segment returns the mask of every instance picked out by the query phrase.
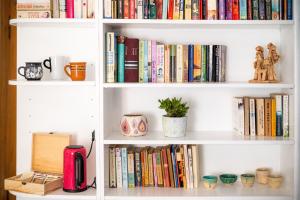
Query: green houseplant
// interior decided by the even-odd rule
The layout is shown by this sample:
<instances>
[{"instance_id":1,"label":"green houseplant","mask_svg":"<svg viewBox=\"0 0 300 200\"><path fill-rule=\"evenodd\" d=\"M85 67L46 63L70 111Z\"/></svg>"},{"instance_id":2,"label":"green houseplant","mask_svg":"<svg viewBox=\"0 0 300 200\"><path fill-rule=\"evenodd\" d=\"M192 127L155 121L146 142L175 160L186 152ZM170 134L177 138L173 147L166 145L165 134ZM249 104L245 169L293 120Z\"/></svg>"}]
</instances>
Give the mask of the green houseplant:
<instances>
[{"instance_id":1,"label":"green houseplant","mask_svg":"<svg viewBox=\"0 0 300 200\"><path fill-rule=\"evenodd\" d=\"M160 104L159 108L165 110L166 112L162 119L163 129L164 135L167 137L181 137L185 136L187 123L187 119L186 115L189 109L186 102L182 102L182 98L177 98L175 97L171 99L170 98L159 100L158 100Z\"/></svg>"}]
</instances>

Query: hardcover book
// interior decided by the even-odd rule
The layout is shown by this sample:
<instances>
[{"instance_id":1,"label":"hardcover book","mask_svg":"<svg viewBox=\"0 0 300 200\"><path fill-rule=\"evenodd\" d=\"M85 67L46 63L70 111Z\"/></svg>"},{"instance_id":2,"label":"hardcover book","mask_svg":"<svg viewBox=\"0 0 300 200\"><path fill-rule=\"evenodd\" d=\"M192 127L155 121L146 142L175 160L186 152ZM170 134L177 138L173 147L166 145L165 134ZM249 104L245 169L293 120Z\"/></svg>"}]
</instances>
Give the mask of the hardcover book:
<instances>
[{"instance_id":1,"label":"hardcover book","mask_svg":"<svg viewBox=\"0 0 300 200\"><path fill-rule=\"evenodd\" d=\"M176 82L176 48L177 50L176 45L171 45L170 58L170 74L171 82Z\"/></svg>"},{"instance_id":2,"label":"hardcover book","mask_svg":"<svg viewBox=\"0 0 300 200\"><path fill-rule=\"evenodd\" d=\"M190 188L193 189L194 187L194 181L193 166L192 151L191 147L189 145L188 147L188 155L189 171L189 176Z\"/></svg>"},{"instance_id":3,"label":"hardcover book","mask_svg":"<svg viewBox=\"0 0 300 200\"><path fill-rule=\"evenodd\" d=\"M52 17L55 18L60 18L59 13L59 0L53 0L52 3L52 10L53 8L52 13Z\"/></svg>"},{"instance_id":4,"label":"hardcover book","mask_svg":"<svg viewBox=\"0 0 300 200\"><path fill-rule=\"evenodd\" d=\"M128 188L134 188L135 186L135 179L134 164L134 151L130 150L128 150Z\"/></svg>"},{"instance_id":5,"label":"hardcover book","mask_svg":"<svg viewBox=\"0 0 300 200\"><path fill-rule=\"evenodd\" d=\"M104 0L104 9L105 7L104 12L104 18L112 18L112 1L110 0ZM65 0L60 0L60 2L61 2Z\"/></svg>"},{"instance_id":6,"label":"hardcover book","mask_svg":"<svg viewBox=\"0 0 300 200\"><path fill-rule=\"evenodd\" d=\"M151 0L144 0L143 3L144 8L143 11L144 16L143 17L144 19L148 19L149 17L149 1Z\"/></svg>"},{"instance_id":7,"label":"hardcover book","mask_svg":"<svg viewBox=\"0 0 300 200\"><path fill-rule=\"evenodd\" d=\"M138 65L139 73L139 82L142 83L144 82L144 60L145 56L144 52L145 48L144 45L145 41L143 40L139 40L139 67Z\"/></svg>"},{"instance_id":8,"label":"hardcover book","mask_svg":"<svg viewBox=\"0 0 300 200\"><path fill-rule=\"evenodd\" d=\"M191 5L192 14L192 18L193 20L197 20L200 19L199 16L199 0L191 0L191 3L192 7Z\"/></svg>"},{"instance_id":9,"label":"hardcover book","mask_svg":"<svg viewBox=\"0 0 300 200\"><path fill-rule=\"evenodd\" d=\"M117 36L117 43L118 57L117 61L118 59L117 65L118 63L117 71L118 69L118 77L117 75L118 82L124 82L125 80L125 62L125 37L123 36Z\"/></svg>"},{"instance_id":10,"label":"hardcover book","mask_svg":"<svg viewBox=\"0 0 300 200\"><path fill-rule=\"evenodd\" d=\"M156 69L157 63L157 48L156 41L152 41L151 47L152 49L152 63L151 61L152 67L152 82L155 83L157 82L157 67Z\"/></svg>"},{"instance_id":11,"label":"hardcover book","mask_svg":"<svg viewBox=\"0 0 300 200\"><path fill-rule=\"evenodd\" d=\"M249 97L244 97L244 135L249 136L250 134L250 103L249 99L250 101Z\"/></svg>"},{"instance_id":12,"label":"hardcover book","mask_svg":"<svg viewBox=\"0 0 300 200\"><path fill-rule=\"evenodd\" d=\"M189 82L193 82L193 72L194 62L193 64L194 60L194 46L192 45L188 45L188 66L189 64L188 71L188 80Z\"/></svg>"},{"instance_id":13,"label":"hardcover book","mask_svg":"<svg viewBox=\"0 0 300 200\"><path fill-rule=\"evenodd\" d=\"M263 136L265 135L264 128L264 114L265 116L264 111L264 99L262 98L257 98L256 101L256 117L257 131L257 135L259 136Z\"/></svg>"},{"instance_id":14,"label":"hardcover book","mask_svg":"<svg viewBox=\"0 0 300 200\"><path fill-rule=\"evenodd\" d=\"M193 81L196 82L200 82L201 80L201 63L202 65L201 56L201 45L194 45L194 55L193 72Z\"/></svg>"},{"instance_id":15,"label":"hardcover book","mask_svg":"<svg viewBox=\"0 0 300 200\"><path fill-rule=\"evenodd\" d=\"M88 9L87 0L82 0L81 3L81 7L82 11L81 9L82 18L88 18L88 11L87 13ZM115 7L114 14L114 18L117 18L117 0L114 0L114 9Z\"/></svg>"},{"instance_id":16,"label":"hardcover book","mask_svg":"<svg viewBox=\"0 0 300 200\"><path fill-rule=\"evenodd\" d=\"M59 14L60 18L66 18L66 1L64 0L60 0L59 3Z\"/></svg>"},{"instance_id":17,"label":"hardcover book","mask_svg":"<svg viewBox=\"0 0 300 200\"><path fill-rule=\"evenodd\" d=\"M175 185L174 178L173 174L174 174L173 170L173 166L171 154L171 147L169 146L166 147L167 158L169 170L170 186L171 187L173 187L174 189Z\"/></svg>"},{"instance_id":18,"label":"hardcover book","mask_svg":"<svg viewBox=\"0 0 300 200\"><path fill-rule=\"evenodd\" d=\"M189 65L188 60L188 45L183 45L183 82L188 82L188 65L189 67L188 63Z\"/></svg>"},{"instance_id":19,"label":"hardcover book","mask_svg":"<svg viewBox=\"0 0 300 200\"><path fill-rule=\"evenodd\" d=\"M235 97L233 100L233 129L236 134L240 135L244 135L244 102L242 97Z\"/></svg>"},{"instance_id":20,"label":"hardcover book","mask_svg":"<svg viewBox=\"0 0 300 200\"><path fill-rule=\"evenodd\" d=\"M239 8L239 0L232 0L232 19L234 20L238 20L240 19Z\"/></svg>"},{"instance_id":21,"label":"hardcover book","mask_svg":"<svg viewBox=\"0 0 300 200\"><path fill-rule=\"evenodd\" d=\"M136 177L135 181L135 185L138 186L142 186L142 182L141 165L140 153L139 149L136 149L135 152L135 177Z\"/></svg>"},{"instance_id":22,"label":"hardcover book","mask_svg":"<svg viewBox=\"0 0 300 200\"><path fill-rule=\"evenodd\" d=\"M124 0L123 4L124 2L124 9L123 13L124 15L124 19L129 19L129 1L131 0ZM108 1L110 0L106 0L104 1Z\"/></svg>"},{"instance_id":23,"label":"hardcover book","mask_svg":"<svg viewBox=\"0 0 300 200\"><path fill-rule=\"evenodd\" d=\"M218 11L219 9L219 20L226 20L226 0L219 0Z\"/></svg>"},{"instance_id":24,"label":"hardcover book","mask_svg":"<svg viewBox=\"0 0 300 200\"><path fill-rule=\"evenodd\" d=\"M283 136L283 129L282 125L283 119L282 121L283 116L282 101L282 95L280 94L271 94L271 97L275 98L276 102L276 136Z\"/></svg>"},{"instance_id":25,"label":"hardcover book","mask_svg":"<svg viewBox=\"0 0 300 200\"><path fill-rule=\"evenodd\" d=\"M178 188L179 187L178 176L178 171L176 157L176 153L177 145L171 145L171 155L172 161L173 171L174 183L174 187Z\"/></svg>"},{"instance_id":26,"label":"hardcover book","mask_svg":"<svg viewBox=\"0 0 300 200\"><path fill-rule=\"evenodd\" d=\"M266 13L265 8L266 5L265 2L266 4L265 0L258 0L258 3L259 17L260 20L265 20L266 19L266 15L265 17Z\"/></svg>"},{"instance_id":27,"label":"hardcover book","mask_svg":"<svg viewBox=\"0 0 300 200\"><path fill-rule=\"evenodd\" d=\"M137 0L137 18L139 19L143 19L144 17L144 12L143 14L144 10L143 0Z\"/></svg>"},{"instance_id":28,"label":"hardcover book","mask_svg":"<svg viewBox=\"0 0 300 200\"><path fill-rule=\"evenodd\" d=\"M107 32L106 35L106 75L106 82L109 83L113 83L117 81L117 52L117 48L116 36L114 32Z\"/></svg>"},{"instance_id":29,"label":"hardcover book","mask_svg":"<svg viewBox=\"0 0 300 200\"><path fill-rule=\"evenodd\" d=\"M179 5L179 19L182 20L184 19L184 6L185 8L184 0L180 0Z\"/></svg>"},{"instance_id":30,"label":"hardcover book","mask_svg":"<svg viewBox=\"0 0 300 200\"><path fill-rule=\"evenodd\" d=\"M177 46L176 44L176 73L177 71L176 76L176 80L178 83L182 83L183 81L183 71L184 73L183 64L183 45L178 44Z\"/></svg>"},{"instance_id":31,"label":"hardcover book","mask_svg":"<svg viewBox=\"0 0 300 200\"><path fill-rule=\"evenodd\" d=\"M173 18L174 20L178 20L180 16L179 17L180 13L179 15L180 4L180 0L174 0L173 16Z\"/></svg>"},{"instance_id":32,"label":"hardcover book","mask_svg":"<svg viewBox=\"0 0 300 200\"><path fill-rule=\"evenodd\" d=\"M293 18L293 0L287 0L287 12L286 10L287 14L287 18L285 19L289 20L292 20Z\"/></svg>"},{"instance_id":33,"label":"hardcover book","mask_svg":"<svg viewBox=\"0 0 300 200\"><path fill-rule=\"evenodd\" d=\"M127 159L128 161L127 156L127 149L126 147L122 147L121 149L122 163L122 185L124 188L128 188L128 177L127 162L128 164Z\"/></svg>"},{"instance_id":34,"label":"hardcover book","mask_svg":"<svg viewBox=\"0 0 300 200\"><path fill-rule=\"evenodd\" d=\"M250 98L249 100L250 108L250 135L252 136L256 136L256 111L255 100L254 98Z\"/></svg>"},{"instance_id":35,"label":"hardcover book","mask_svg":"<svg viewBox=\"0 0 300 200\"><path fill-rule=\"evenodd\" d=\"M283 136L285 137L289 137L289 96L285 94L283 94L282 98L283 104L282 102L283 116L283 120L282 118L283 124Z\"/></svg>"},{"instance_id":36,"label":"hardcover book","mask_svg":"<svg viewBox=\"0 0 300 200\"><path fill-rule=\"evenodd\" d=\"M117 186L118 188L122 188L122 164L121 149L118 147L117 146L115 150L116 152L116 172Z\"/></svg>"},{"instance_id":37,"label":"hardcover book","mask_svg":"<svg viewBox=\"0 0 300 200\"><path fill-rule=\"evenodd\" d=\"M282 1L280 0L272 0L272 4L271 2L272 8L272 20L278 20L280 19L279 12L280 12L279 7L279 1Z\"/></svg>"},{"instance_id":38,"label":"hardcover book","mask_svg":"<svg viewBox=\"0 0 300 200\"><path fill-rule=\"evenodd\" d=\"M226 20L232 20L232 0L226 0Z\"/></svg>"},{"instance_id":39,"label":"hardcover book","mask_svg":"<svg viewBox=\"0 0 300 200\"><path fill-rule=\"evenodd\" d=\"M162 161L163 171L164 187L170 187L170 182L169 169L168 162L167 158L166 147L163 147L161 150L161 155Z\"/></svg>"},{"instance_id":40,"label":"hardcover book","mask_svg":"<svg viewBox=\"0 0 300 200\"><path fill-rule=\"evenodd\" d=\"M153 158L153 149L151 148L149 148L148 155L148 164L149 168L148 166L149 172L149 176L148 174L149 180L148 178L149 182L149 186L152 187L154 186L154 179L153 164L152 160Z\"/></svg>"},{"instance_id":41,"label":"hardcover book","mask_svg":"<svg viewBox=\"0 0 300 200\"><path fill-rule=\"evenodd\" d=\"M276 100L275 98L271 98L271 105L272 109L271 116L271 123L272 123L271 125L272 131L271 133L272 137L276 137Z\"/></svg>"},{"instance_id":42,"label":"hardcover book","mask_svg":"<svg viewBox=\"0 0 300 200\"><path fill-rule=\"evenodd\" d=\"M149 75L148 68L148 63L149 65L148 58L148 54L149 56L148 51L148 42L146 39L144 42L144 78L143 76L144 83L147 83L148 81L148 73ZM150 55L151 57L151 54Z\"/></svg>"},{"instance_id":43,"label":"hardcover book","mask_svg":"<svg viewBox=\"0 0 300 200\"><path fill-rule=\"evenodd\" d=\"M253 8L252 13L253 20L258 20L259 18L259 5L258 1L260 0L252 0L252 10Z\"/></svg>"},{"instance_id":44,"label":"hardcover book","mask_svg":"<svg viewBox=\"0 0 300 200\"><path fill-rule=\"evenodd\" d=\"M148 40L148 46L147 44L148 50L147 49L148 57L147 55L148 63L148 71L147 69L148 75L147 74L148 80L148 82L152 82L152 41L150 40Z\"/></svg>"},{"instance_id":45,"label":"hardcover book","mask_svg":"<svg viewBox=\"0 0 300 200\"><path fill-rule=\"evenodd\" d=\"M153 169L154 184L155 187L158 187L158 180L157 171L156 156L156 152L155 150L152 154Z\"/></svg>"},{"instance_id":46,"label":"hardcover book","mask_svg":"<svg viewBox=\"0 0 300 200\"><path fill-rule=\"evenodd\" d=\"M265 124L264 127L265 125L264 129L265 128L264 132L265 136L270 136L272 135L271 130L271 113L272 111L271 98L265 98L264 105L265 110L264 112L265 116L264 120Z\"/></svg>"},{"instance_id":47,"label":"hardcover book","mask_svg":"<svg viewBox=\"0 0 300 200\"><path fill-rule=\"evenodd\" d=\"M183 145L181 146L183 146L183 150L184 164L185 173L186 181L186 188L189 188L187 189L191 188L190 184L191 185L189 177L190 177L189 165L188 152L187 145L185 144Z\"/></svg>"},{"instance_id":48,"label":"hardcover book","mask_svg":"<svg viewBox=\"0 0 300 200\"><path fill-rule=\"evenodd\" d=\"M265 14L266 20L272 20L272 2L271 1L273 0L265 0Z\"/></svg>"},{"instance_id":49,"label":"hardcover book","mask_svg":"<svg viewBox=\"0 0 300 200\"><path fill-rule=\"evenodd\" d=\"M66 0L66 18L74 18L74 0Z\"/></svg>"},{"instance_id":50,"label":"hardcover book","mask_svg":"<svg viewBox=\"0 0 300 200\"><path fill-rule=\"evenodd\" d=\"M200 172L199 165L200 167L199 154L199 149L197 145L191 145L192 151L192 160L193 167L192 165L193 172L193 184L194 188L198 188L199 187L200 179Z\"/></svg>"},{"instance_id":51,"label":"hardcover book","mask_svg":"<svg viewBox=\"0 0 300 200\"><path fill-rule=\"evenodd\" d=\"M168 0L168 11L167 16L168 14L168 19L173 19L173 15L174 3L175 0Z\"/></svg>"},{"instance_id":52,"label":"hardcover book","mask_svg":"<svg viewBox=\"0 0 300 200\"><path fill-rule=\"evenodd\" d=\"M155 151L156 157L156 170L157 174L158 184L159 187L163 187L164 185L164 181L162 173L163 173L162 166L161 152L159 148L158 147Z\"/></svg>"},{"instance_id":53,"label":"hardcover book","mask_svg":"<svg viewBox=\"0 0 300 200\"><path fill-rule=\"evenodd\" d=\"M157 67L157 82L160 83L164 83L164 45L162 44L157 44L157 61L156 59L157 65L156 65Z\"/></svg>"},{"instance_id":54,"label":"hardcover book","mask_svg":"<svg viewBox=\"0 0 300 200\"><path fill-rule=\"evenodd\" d=\"M109 187L111 188L115 188L117 187L116 176L116 168L115 151L115 147L111 146L109 148L109 162L110 160L109 165Z\"/></svg>"},{"instance_id":55,"label":"hardcover book","mask_svg":"<svg viewBox=\"0 0 300 200\"><path fill-rule=\"evenodd\" d=\"M252 14L252 0L247 0L247 18L248 20L252 20L253 19Z\"/></svg>"},{"instance_id":56,"label":"hardcover book","mask_svg":"<svg viewBox=\"0 0 300 200\"><path fill-rule=\"evenodd\" d=\"M187 20L191 20L192 18L192 0L185 0L185 15L184 19Z\"/></svg>"},{"instance_id":57,"label":"hardcover book","mask_svg":"<svg viewBox=\"0 0 300 200\"><path fill-rule=\"evenodd\" d=\"M163 6L162 15L162 19L167 19L168 18L167 14L168 10L168 0L163 0Z\"/></svg>"},{"instance_id":58,"label":"hardcover book","mask_svg":"<svg viewBox=\"0 0 300 200\"><path fill-rule=\"evenodd\" d=\"M201 82L206 82L207 80L207 73L206 69L208 68L206 66L207 64L206 60L207 58L206 54L207 50L206 52L207 48L206 49L207 45L202 45L201 47L202 57L201 62L202 60L201 75Z\"/></svg>"},{"instance_id":59,"label":"hardcover book","mask_svg":"<svg viewBox=\"0 0 300 200\"><path fill-rule=\"evenodd\" d=\"M74 0L74 18L81 18L83 17L82 10L82 4L81 0ZM67 16L68 14L68 5L67 7Z\"/></svg>"},{"instance_id":60,"label":"hardcover book","mask_svg":"<svg viewBox=\"0 0 300 200\"><path fill-rule=\"evenodd\" d=\"M178 177L179 187L183 187L186 188L186 181L185 170L185 166L183 152L183 147L180 147L176 152L176 157L178 172Z\"/></svg>"},{"instance_id":61,"label":"hardcover book","mask_svg":"<svg viewBox=\"0 0 300 200\"><path fill-rule=\"evenodd\" d=\"M247 20L247 0L241 0L239 1L240 15L240 19L243 20Z\"/></svg>"},{"instance_id":62,"label":"hardcover book","mask_svg":"<svg viewBox=\"0 0 300 200\"><path fill-rule=\"evenodd\" d=\"M216 20L217 18L217 0L210 0L208 1L207 2L207 19L210 20Z\"/></svg>"},{"instance_id":63,"label":"hardcover book","mask_svg":"<svg viewBox=\"0 0 300 200\"><path fill-rule=\"evenodd\" d=\"M164 45L164 77L165 83L169 83L170 81L170 45Z\"/></svg>"},{"instance_id":64,"label":"hardcover book","mask_svg":"<svg viewBox=\"0 0 300 200\"><path fill-rule=\"evenodd\" d=\"M162 19L163 11L163 0L157 0L155 1L156 9L156 15L157 13L156 18L157 19Z\"/></svg>"},{"instance_id":65,"label":"hardcover book","mask_svg":"<svg viewBox=\"0 0 300 200\"><path fill-rule=\"evenodd\" d=\"M135 19L136 17L136 1L134 0L129 0L129 19Z\"/></svg>"},{"instance_id":66,"label":"hardcover book","mask_svg":"<svg viewBox=\"0 0 300 200\"><path fill-rule=\"evenodd\" d=\"M138 63L139 55L139 41L138 39L130 38L126 38L125 41L125 82L138 82L139 73L138 68L138 67L139 61Z\"/></svg>"}]
</instances>

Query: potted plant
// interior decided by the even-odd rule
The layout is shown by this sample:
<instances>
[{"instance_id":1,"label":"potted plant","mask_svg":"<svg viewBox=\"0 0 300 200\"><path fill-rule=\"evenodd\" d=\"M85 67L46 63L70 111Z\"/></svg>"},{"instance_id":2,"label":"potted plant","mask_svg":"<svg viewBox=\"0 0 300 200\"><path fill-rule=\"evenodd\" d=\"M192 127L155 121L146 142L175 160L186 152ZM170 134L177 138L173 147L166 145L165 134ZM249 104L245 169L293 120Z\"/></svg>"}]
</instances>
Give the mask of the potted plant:
<instances>
[{"instance_id":1,"label":"potted plant","mask_svg":"<svg viewBox=\"0 0 300 200\"><path fill-rule=\"evenodd\" d=\"M170 98L159 100L160 105L159 107L160 109L164 109L166 111L166 115L164 115L162 120L163 128L164 135L167 137L181 137L185 136L186 129L187 125L187 119L186 115L189 109L189 108L185 102L183 104L182 99L183 98L177 98L175 97L171 99Z\"/></svg>"}]
</instances>

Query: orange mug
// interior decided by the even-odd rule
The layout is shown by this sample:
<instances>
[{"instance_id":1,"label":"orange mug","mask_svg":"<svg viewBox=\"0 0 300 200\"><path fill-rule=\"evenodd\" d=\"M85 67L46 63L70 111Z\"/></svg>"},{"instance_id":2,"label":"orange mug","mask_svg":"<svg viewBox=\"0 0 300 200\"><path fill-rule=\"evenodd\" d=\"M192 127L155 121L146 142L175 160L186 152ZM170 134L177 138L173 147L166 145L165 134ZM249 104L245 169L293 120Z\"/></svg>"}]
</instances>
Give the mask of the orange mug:
<instances>
[{"instance_id":1,"label":"orange mug","mask_svg":"<svg viewBox=\"0 0 300 200\"><path fill-rule=\"evenodd\" d=\"M83 81L85 80L86 72L86 62L70 62L69 64L65 65L64 70L67 75L73 80L71 81Z\"/></svg>"}]
</instances>

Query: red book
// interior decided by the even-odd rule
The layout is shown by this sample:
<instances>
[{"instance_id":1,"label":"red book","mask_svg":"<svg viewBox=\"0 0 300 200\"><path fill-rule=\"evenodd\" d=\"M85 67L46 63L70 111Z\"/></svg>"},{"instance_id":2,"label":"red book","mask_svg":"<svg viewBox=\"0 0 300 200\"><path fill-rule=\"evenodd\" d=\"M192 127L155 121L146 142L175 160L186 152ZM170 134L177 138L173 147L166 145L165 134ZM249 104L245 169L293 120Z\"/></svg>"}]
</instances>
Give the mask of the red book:
<instances>
[{"instance_id":1,"label":"red book","mask_svg":"<svg viewBox=\"0 0 300 200\"><path fill-rule=\"evenodd\" d=\"M167 12L168 16L168 19L173 19L173 12L174 4L174 0L169 0L168 3L169 3L168 6L168 14Z\"/></svg>"},{"instance_id":2,"label":"red book","mask_svg":"<svg viewBox=\"0 0 300 200\"><path fill-rule=\"evenodd\" d=\"M164 187L170 187L170 183L169 170L167 157L166 148L162 148L161 152L162 156L163 163L164 177L163 176L164 180Z\"/></svg>"},{"instance_id":3,"label":"red book","mask_svg":"<svg viewBox=\"0 0 300 200\"><path fill-rule=\"evenodd\" d=\"M125 82L138 82L138 77L139 73L138 69L139 59L139 39L127 38L125 40Z\"/></svg>"},{"instance_id":4,"label":"red book","mask_svg":"<svg viewBox=\"0 0 300 200\"><path fill-rule=\"evenodd\" d=\"M124 19L129 19L129 0L124 0L124 6L123 4L124 8L123 7L124 11L123 13L124 15Z\"/></svg>"},{"instance_id":5,"label":"red book","mask_svg":"<svg viewBox=\"0 0 300 200\"><path fill-rule=\"evenodd\" d=\"M157 0L155 1L156 3L157 15L157 19L162 19L163 5L163 0Z\"/></svg>"},{"instance_id":6,"label":"red book","mask_svg":"<svg viewBox=\"0 0 300 200\"><path fill-rule=\"evenodd\" d=\"M240 19L239 10L239 0L232 0L232 19L234 20L238 20Z\"/></svg>"},{"instance_id":7,"label":"red book","mask_svg":"<svg viewBox=\"0 0 300 200\"><path fill-rule=\"evenodd\" d=\"M66 18L74 18L74 0L66 0Z\"/></svg>"},{"instance_id":8,"label":"red book","mask_svg":"<svg viewBox=\"0 0 300 200\"><path fill-rule=\"evenodd\" d=\"M135 19L135 13L136 7L135 0L129 0L129 18L131 19Z\"/></svg>"},{"instance_id":9,"label":"red book","mask_svg":"<svg viewBox=\"0 0 300 200\"><path fill-rule=\"evenodd\" d=\"M247 20L252 20L252 0L247 0Z\"/></svg>"},{"instance_id":10,"label":"red book","mask_svg":"<svg viewBox=\"0 0 300 200\"><path fill-rule=\"evenodd\" d=\"M203 11L202 0L199 0L199 18L200 20L203 19Z\"/></svg>"}]
</instances>

